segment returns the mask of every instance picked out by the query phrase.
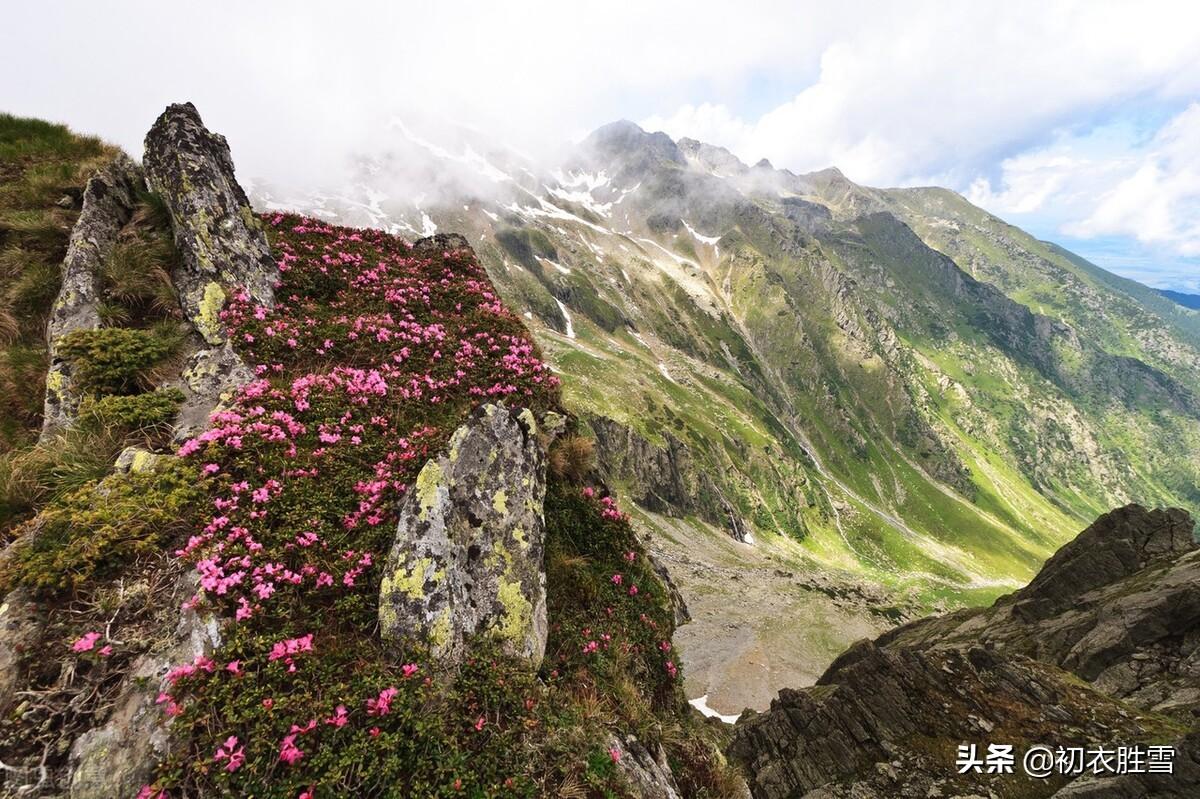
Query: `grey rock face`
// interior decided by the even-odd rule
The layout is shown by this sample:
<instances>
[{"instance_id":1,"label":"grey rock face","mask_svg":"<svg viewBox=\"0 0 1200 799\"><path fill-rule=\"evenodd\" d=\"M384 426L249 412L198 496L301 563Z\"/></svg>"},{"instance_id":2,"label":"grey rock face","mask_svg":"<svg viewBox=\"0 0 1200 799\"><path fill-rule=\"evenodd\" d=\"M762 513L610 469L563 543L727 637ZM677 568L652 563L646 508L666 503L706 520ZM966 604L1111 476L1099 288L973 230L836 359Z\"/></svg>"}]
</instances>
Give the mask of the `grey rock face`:
<instances>
[{"instance_id":1,"label":"grey rock face","mask_svg":"<svg viewBox=\"0 0 1200 799\"><path fill-rule=\"evenodd\" d=\"M98 309L100 286L100 268L113 246L121 229L129 222L137 201L137 191L145 182L140 168L123 154L90 178L84 192L81 212L70 236L67 253L62 264L62 285L47 324L47 340L50 351L51 363L47 376L42 437L70 425L81 398L72 387L70 364L57 355L57 343L65 335L77 330L96 329L100 324Z\"/></svg>"},{"instance_id":2,"label":"grey rock face","mask_svg":"<svg viewBox=\"0 0 1200 799\"><path fill-rule=\"evenodd\" d=\"M218 317L232 291L243 290L259 303L271 306L278 268L271 256L264 233L234 175L234 167L225 138L206 130L193 104L169 105L146 136L144 163L149 184L162 197L171 214L176 244L182 255L181 265L172 276L185 312L208 344L219 345L225 340Z\"/></svg>"},{"instance_id":3,"label":"grey rock face","mask_svg":"<svg viewBox=\"0 0 1200 799\"><path fill-rule=\"evenodd\" d=\"M476 633L488 633L500 640L505 650L539 664L544 654L547 632L545 591L543 506L545 491L544 455L537 441L537 423L530 411L489 404L482 406L453 434L446 452L426 463L401 508L396 538L387 562L381 587L379 617L383 639L397 641L412 637L428 643L435 656L454 661L462 656L465 639Z\"/></svg>"},{"instance_id":4,"label":"grey rock face","mask_svg":"<svg viewBox=\"0 0 1200 799\"><path fill-rule=\"evenodd\" d=\"M212 653L221 643L217 618L186 609L181 612L179 624L164 649L141 656L122 684L122 689L105 724L84 733L75 740L70 753L70 796L74 799L109 799L120 796L134 796L152 777L157 767L171 750L170 721L156 704L157 694L167 688L166 675L172 667ZM195 591L196 578L193 572L181 578L190 590Z\"/></svg>"},{"instance_id":5,"label":"grey rock face","mask_svg":"<svg viewBox=\"0 0 1200 799\"><path fill-rule=\"evenodd\" d=\"M439 233L432 236L419 239L413 243L413 255L417 257L427 257L440 256L442 252L470 248L470 244L465 237L456 233L447 234Z\"/></svg>"},{"instance_id":6,"label":"grey rock face","mask_svg":"<svg viewBox=\"0 0 1200 799\"><path fill-rule=\"evenodd\" d=\"M1052 799L1194 799L1200 784L1200 732L1194 732L1173 743L1176 751L1173 774L1129 774L1103 777L1092 775L1086 775L1072 782L1054 794Z\"/></svg>"},{"instance_id":7,"label":"grey rock face","mask_svg":"<svg viewBox=\"0 0 1200 799\"><path fill-rule=\"evenodd\" d=\"M1139 571L1156 562L1170 560L1196 548L1194 523L1188 513L1180 509L1148 510L1138 505L1130 505L1112 511L1102 516L1075 539L1062 547L1049 559L1035 578L1024 588L1011 596L1018 613L1026 618L1044 618L1054 612L1062 610L1090 591L1110 585Z\"/></svg>"},{"instance_id":8,"label":"grey rock face","mask_svg":"<svg viewBox=\"0 0 1200 799\"><path fill-rule=\"evenodd\" d=\"M1106 514L1052 557L1031 584L987 609L976 609L920 621L893 631L880 640L890 646L945 647L978 642L1004 651L1023 654L1074 672L1104 692L1150 710L1172 714L1187 721L1193 708L1200 708L1200 549L1193 538L1194 522L1181 510L1149 510L1132 504Z\"/></svg>"},{"instance_id":9,"label":"grey rock face","mask_svg":"<svg viewBox=\"0 0 1200 799\"><path fill-rule=\"evenodd\" d=\"M36 646L40 639L45 623L45 610L40 608L25 588L17 588L0 600L0 713L7 713L15 700L14 691L22 676L19 666L22 652Z\"/></svg>"},{"instance_id":10,"label":"grey rock face","mask_svg":"<svg viewBox=\"0 0 1200 799\"><path fill-rule=\"evenodd\" d=\"M222 346L200 349L189 356L181 371L180 378L171 384L183 392L185 398L174 423L175 441L182 441L203 431L207 426L210 414L231 400L237 388L253 380L253 373L227 342Z\"/></svg>"},{"instance_id":11,"label":"grey rock face","mask_svg":"<svg viewBox=\"0 0 1200 799\"><path fill-rule=\"evenodd\" d=\"M615 764L617 769L635 791L636 795L645 799L680 799L680 794L665 753L660 744L653 753L634 736L618 737L614 735L609 738L608 746L610 753L616 756Z\"/></svg>"}]
</instances>

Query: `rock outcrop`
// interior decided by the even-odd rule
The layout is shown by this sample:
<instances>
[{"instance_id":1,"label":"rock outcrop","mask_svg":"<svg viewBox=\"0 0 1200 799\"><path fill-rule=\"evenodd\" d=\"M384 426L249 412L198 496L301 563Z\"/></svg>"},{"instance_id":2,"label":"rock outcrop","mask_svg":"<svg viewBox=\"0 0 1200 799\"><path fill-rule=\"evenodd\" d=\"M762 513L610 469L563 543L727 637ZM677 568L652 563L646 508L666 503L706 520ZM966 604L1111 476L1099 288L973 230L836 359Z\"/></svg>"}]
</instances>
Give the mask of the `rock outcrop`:
<instances>
[{"instance_id":1,"label":"rock outcrop","mask_svg":"<svg viewBox=\"0 0 1200 799\"><path fill-rule=\"evenodd\" d=\"M63 285L47 332L53 354L54 341L70 331L98 327L99 278L101 265L121 231L133 216L139 190L148 183L168 207L180 260L171 276L186 318L197 333L186 346L184 366L177 380L167 382L181 389L185 399L175 424L176 439L188 438L206 425L211 412L254 376L225 340L218 313L234 291L245 291L263 305L271 305L278 272L264 234L235 178L226 140L204 128L193 105L170 105L146 137L145 174L124 155L90 179L63 268ZM210 652L219 644L217 620L184 610L176 630L166 632L155 649L142 655L120 684L111 707L99 725L76 738L70 750L70 795L79 799L135 795L171 747L169 721L155 703L169 668ZM55 357L47 383L45 431L68 425L79 399L71 389L69 365ZM37 631L24 596L15 591L5 602L7 636L0 636L0 665L9 650ZM174 457L131 448L123 452L116 465L117 473L149 471ZM177 592L194 593L195 584L179 585Z\"/></svg>"},{"instance_id":2,"label":"rock outcrop","mask_svg":"<svg viewBox=\"0 0 1200 799\"><path fill-rule=\"evenodd\" d=\"M645 799L680 799L680 792L665 753L660 744L653 752L633 736L620 737L613 735L609 741L608 747L617 769L636 792L636 795Z\"/></svg>"},{"instance_id":3,"label":"rock outcrop","mask_svg":"<svg viewBox=\"0 0 1200 799\"><path fill-rule=\"evenodd\" d=\"M490 404L479 407L454 433L445 452L426 463L401 508L396 538L387 562L381 587L379 618L384 640L420 639L429 645L434 655L452 662L462 656L464 641L477 632L492 633L506 650L538 664L544 656L547 632L545 587L543 502L545 494L544 453L537 438L538 424L531 411Z\"/></svg>"},{"instance_id":4,"label":"rock outcrop","mask_svg":"<svg viewBox=\"0 0 1200 799\"><path fill-rule=\"evenodd\" d=\"M590 415L586 420L595 435L597 463L607 479L629 481L633 501L650 511L676 516L695 514L712 524L725 529L737 540L746 541L749 537L749 526L738 511L725 497L709 475L695 464L686 445L670 433L665 434L665 447L657 446L626 426L610 418Z\"/></svg>"},{"instance_id":5,"label":"rock outcrop","mask_svg":"<svg viewBox=\"0 0 1200 799\"><path fill-rule=\"evenodd\" d=\"M1073 541L1061 548L1027 587L997 601L992 608L968 610L899 628L880 639L889 646L946 647L975 643L1035 658L1068 670L1107 693L1153 711L1190 719L1194 709L1200 709L1200 552L1193 537L1193 520L1182 510L1149 510L1132 504L1105 514Z\"/></svg>"},{"instance_id":6,"label":"rock outcrop","mask_svg":"<svg viewBox=\"0 0 1200 799\"><path fill-rule=\"evenodd\" d=\"M1200 694L1200 554L1191 517L1179 510L1149 510L1133 504L1105 515L1049 560L1034 582L985 609L972 609L907 625L870 642L860 642L835 661L812 689L782 691L767 712L740 721L728 753L747 769L755 798L938 796L1008 790L1020 776L955 772L956 745L973 742L1014 744L1018 757L1034 742L1053 746L1126 745L1174 740L1178 769L1169 781L1151 773L1081 778L1071 775L1021 783L1023 796L1123 797L1200 795L1200 769L1196 769L1195 742Z\"/></svg>"},{"instance_id":7,"label":"rock outcrop","mask_svg":"<svg viewBox=\"0 0 1200 799\"><path fill-rule=\"evenodd\" d=\"M70 754L70 796L74 799L105 799L136 795L141 787L151 780L157 766L171 751L170 719L155 702L160 692L168 689L167 674L172 667L209 655L220 645L218 620L211 615L201 615L190 609L181 611L178 626L162 649L144 654L133 666L105 723L79 736L72 746ZM194 593L197 583L194 573L180 578L179 594Z\"/></svg>"},{"instance_id":8,"label":"rock outcrop","mask_svg":"<svg viewBox=\"0 0 1200 799\"><path fill-rule=\"evenodd\" d=\"M234 390L254 377L225 339L219 314L232 294L244 291L258 303L270 308L274 303L274 287L279 275L264 233L234 175L234 166L225 138L205 128L193 104L169 105L146 136L144 160L148 184L163 200L170 213L176 246L181 256L171 277L185 315L204 345L190 347L179 379L172 384L183 392L185 399L175 424L177 442L198 433L206 425L210 413L230 398Z\"/></svg>"},{"instance_id":9,"label":"rock outcrop","mask_svg":"<svg viewBox=\"0 0 1200 799\"><path fill-rule=\"evenodd\" d=\"M61 288L47 323L46 337L50 352L50 366L47 374L42 433L43 438L70 425L81 397L73 387L70 363L58 354L58 342L64 336L76 330L89 330L99 327L100 282L101 266L116 242L120 231L131 220L138 197L138 192L145 184L141 169L122 153L90 178L84 190L81 213L72 230L62 268Z\"/></svg>"},{"instance_id":10,"label":"rock outcrop","mask_svg":"<svg viewBox=\"0 0 1200 799\"><path fill-rule=\"evenodd\" d=\"M227 140L205 128L193 104L170 105L153 125L146 137L144 162L148 184L163 199L171 215L176 245L181 254L181 265L171 275L186 314L209 345L221 345L225 339L218 316L233 290L244 291L261 304L271 306L278 269L271 255L264 233L235 177Z\"/></svg>"}]
</instances>

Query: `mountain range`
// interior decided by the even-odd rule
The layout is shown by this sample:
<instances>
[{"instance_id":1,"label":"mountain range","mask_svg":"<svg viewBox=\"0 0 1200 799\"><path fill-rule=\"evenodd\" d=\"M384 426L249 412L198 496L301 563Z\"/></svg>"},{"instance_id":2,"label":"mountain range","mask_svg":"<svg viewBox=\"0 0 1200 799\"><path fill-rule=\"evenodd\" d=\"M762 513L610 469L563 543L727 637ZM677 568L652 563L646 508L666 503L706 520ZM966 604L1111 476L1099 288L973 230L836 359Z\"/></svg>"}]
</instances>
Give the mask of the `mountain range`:
<instances>
[{"instance_id":1,"label":"mountain range","mask_svg":"<svg viewBox=\"0 0 1200 799\"><path fill-rule=\"evenodd\" d=\"M930 610L982 604L1026 582L1052 552L1098 515L1125 502L1200 508L1200 313L1034 237L941 188L877 189L856 185L835 168L799 176L763 160L750 167L722 148L645 130L626 120L602 127L547 166L466 131L434 143L396 119L387 147L358 159L349 178L319 191L290 192L257 182L249 195L260 209L293 208L332 221L416 236L447 229L467 236L508 305L523 314L572 405L587 417L605 475L636 501L635 517L649 532L692 606L694 622L681 630L690 657L689 690L726 715L766 704L778 688L813 679L850 641ZM747 594L763 612L744 611Z\"/></svg>"}]
</instances>

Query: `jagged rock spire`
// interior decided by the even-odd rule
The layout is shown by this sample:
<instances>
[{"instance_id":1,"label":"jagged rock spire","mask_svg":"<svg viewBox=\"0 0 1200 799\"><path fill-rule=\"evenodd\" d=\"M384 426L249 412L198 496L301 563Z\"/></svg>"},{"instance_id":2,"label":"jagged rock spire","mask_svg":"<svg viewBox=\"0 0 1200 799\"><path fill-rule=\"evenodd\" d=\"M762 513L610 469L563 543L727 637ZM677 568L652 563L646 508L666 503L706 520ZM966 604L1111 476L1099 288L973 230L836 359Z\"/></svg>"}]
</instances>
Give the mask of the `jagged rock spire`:
<instances>
[{"instance_id":1,"label":"jagged rock spire","mask_svg":"<svg viewBox=\"0 0 1200 799\"><path fill-rule=\"evenodd\" d=\"M273 290L279 271L272 257L264 233L234 175L234 167L225 138L206 129L195 107L190 103L169 105L146 135L144 163L150 188L161 196L171 213L176 243L183 258L173 277L185 313L208 343L219 344L224 340L218 316L232 290L243 289L263 305L273 305Z\"/></svg>"}]
</instances>

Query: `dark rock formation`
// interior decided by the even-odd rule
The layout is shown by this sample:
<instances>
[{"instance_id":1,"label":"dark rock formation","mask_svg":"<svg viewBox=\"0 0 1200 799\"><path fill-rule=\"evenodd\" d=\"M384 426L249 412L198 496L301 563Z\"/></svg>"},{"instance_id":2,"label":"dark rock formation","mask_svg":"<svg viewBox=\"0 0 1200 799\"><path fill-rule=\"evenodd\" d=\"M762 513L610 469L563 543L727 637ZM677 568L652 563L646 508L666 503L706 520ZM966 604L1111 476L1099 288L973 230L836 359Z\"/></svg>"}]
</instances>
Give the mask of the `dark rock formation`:
<instances>
[{"instance_id":1,"label":"dark rock formation","mask_svg":"<svg viewBox=\"0 0 1200 799\"><path fill-rule=\"evenodd\" d=\"M1123 797L1200 795L1200 772L1196 758L1196 709L1200 707L1200 559L1191 519L1183 510L1150 511L1134 504L1105 515L1050 559L1033 583L986 609L973 609L909 624L870 642L860 642L837 659L812 689L783 691L767 712L740 721L728 753L747 768L754 797L877 797L1004 793L1020 785L1021 796ZM1175 775L1135 775L1071 780L1063 775L1035 782L1018 775L956 774L955 756L958 743L1012 743L1019 754L1033 742L1059 746L1128 745L1175 740L1177 769Z\"/></svg>"},{"instance_id":2,"label":"dark rock formation","mask_svg":"<svg viewBox=\"0 0 1200 799\"><path fill-rule=\"evenodd\" d=\"M264 233L234 175L234 167L225 138L206 129L192 103L168 106L146 136L144 163L149 185L165 202L171 214L176 244L182 255L181 265L172 276L184 310L208 344L219 345L225 340L218 317L232 291L243 290L261 304L271 306L278 269L270 253Z\"/></svg>"},{"instance_id":3,"label":"dark rock formation","mask_svg":"<svg viewBox=\"0 0 1200 799\"><path fill-rule=\"evenodd\" d=\"M279 275L264 233L234 175L234 165L225 139L205 128L193 104L169 105L146 136L144 160L148 184L161 196L170 212L175 241L182 258L171 275L185 316L206 346L192 346L179 380L172 384L184 392L185 399L176 423L176 440L184 440L204 427L211 412L231 397L233 391L253 376L225 339L219 316L229 297L243 290L257 302L270 308L274 303L274 287Z\"/></svg>"},{"instance_id":4,"label":"dark rock formation","mask_svg":"<svg viewBox=\"0 0 1200 799\"><path fill-rule=\"evenodd\" d=\"M382 580L379 611L381 633L387 641L415 637L427 642L436 655L452 661L462 656L465 639L478 632L492 632L507 650L539 664L545 651L547 631L545 590L543 505L545 492L544 454L537 438L538 425L531 411L490 404L481 406L453 435L445 452L426 463L402 505L396 538Z\"/></svg>"},{"instance_id":5,"label":"dark rock formation","mask_svg":"<svg viewBox=\"0 0 1200 799\"><path fill-rule=\"evenodd\" d=\"M83 195L82 209L71 234L67 252L62 265L62 285L47 324L47 338L51 360L46 382L42 437L70 425L81 398L72 387L70 364L58 355L57 343L65 335L77 330L95 329L100 326L98 307L100 299L100 269L122 229L131 219L137 200L137 191L145 185L141 169L122 153L112 163L96 172L89 180Z\"/></svg>"},{"instance_id":6,"label":"dark rock formation","mask_svg":"<svg viewBox=\"0 0 1200 799\"><path fill-rule=\"evenodd\" d=\"M955 646L976 642L1050 663L1072 672L1110 694L1147 709L1190 720L1193 709L1200 709L1200 552L1193 537L1193 520L1182 510L1149 510L1132 504L1105 514L1073 541L1059 550L1030 584L987 609L974 609L901 627L883 637L888 645L924 647Z\"/></svg>"},{"instance_id":7,"label":"dark rock formation","mask_svg":"<svg viewBox=\"0 0 1200 799\"><path fill-rule=\"evenodd\" d=\"M686 445L667 432L666 447L658 447L628 427L610 418L590 415L586 420L595 435L597 463L607 479L629 482L632 500L649 511L675 516L694 514L714 525L726 529L735 540L746 541L750 532L749 526L738 511L725 497L707 473L696 466Z\"/></svg>"},{"instance_id":8,"label":"dark rock formation","mask_svg":"<svg viewBox=\"0 0 1200 799\"><path fill-rule=\"evenodd\" d=\"M1027 619L1043 619L1054 613L1063 611L1088 592L1111 585L1155 563L1170 561L1195 549L1194 523L1188 513L1180 509L1149 510L1137 505L1129 505L1102 516L1075 539L1057 551L1028 585L1011 596L1015 611Z\"/></svg>"}]
</instances>

